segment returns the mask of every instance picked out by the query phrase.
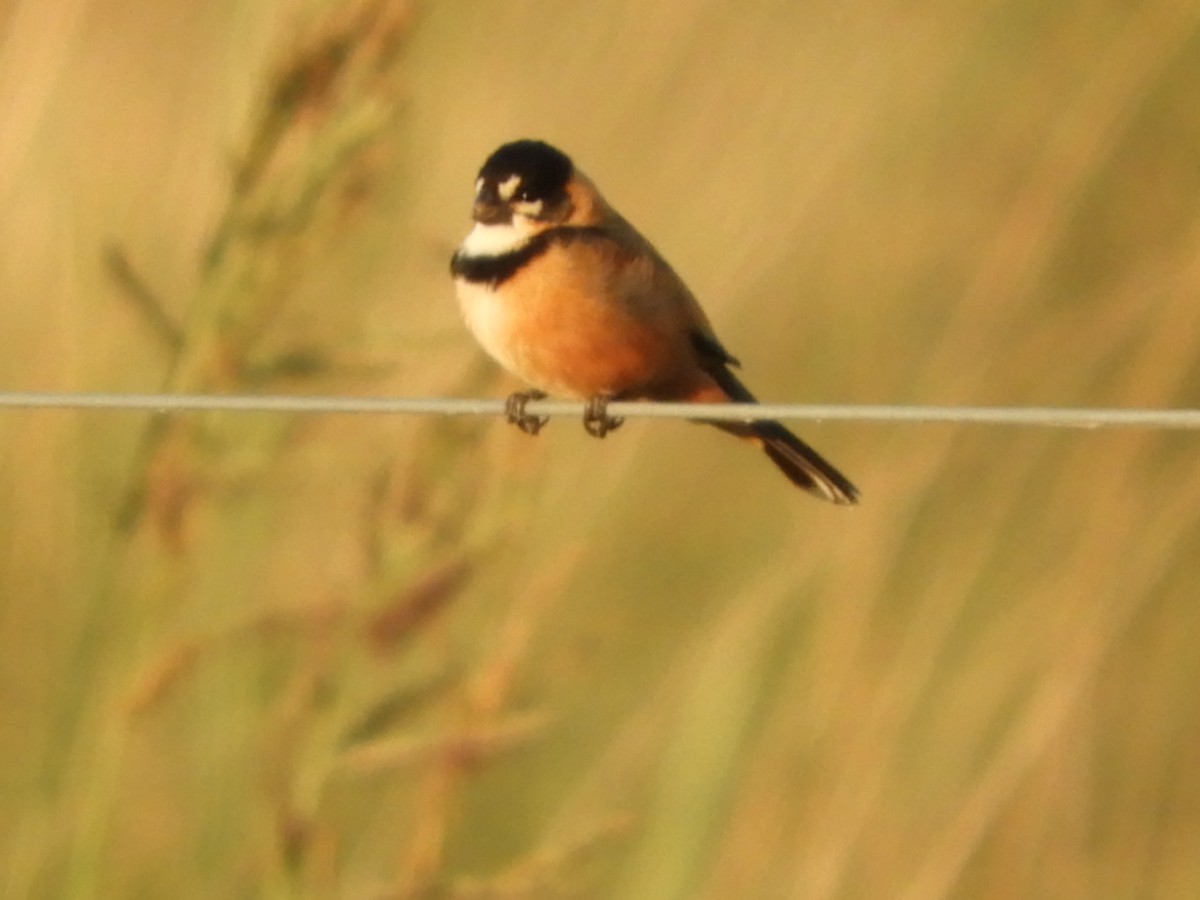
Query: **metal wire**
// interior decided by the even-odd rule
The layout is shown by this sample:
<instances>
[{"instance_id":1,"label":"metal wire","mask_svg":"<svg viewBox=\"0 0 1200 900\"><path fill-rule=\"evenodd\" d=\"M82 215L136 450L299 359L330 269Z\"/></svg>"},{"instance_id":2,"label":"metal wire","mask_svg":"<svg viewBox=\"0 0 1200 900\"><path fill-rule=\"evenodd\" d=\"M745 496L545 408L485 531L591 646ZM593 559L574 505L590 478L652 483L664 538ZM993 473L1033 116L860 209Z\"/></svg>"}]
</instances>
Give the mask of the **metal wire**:
<instances>
[{"instance_id":1,"label":"metal wire","mask_svg":"<svg viewBox=\"0 0 1200 900\"><path fill-rule=\"evenodd\" d=\"M1160 429L1200 429L1200 409L997 407L937 406L654 403L612 401L607 410L616 417L695 419L747 421L769 419L925 424L944 423L1070 428L1133 427ZM254 413L488 416L504 414L504 400L475 399L314 396L116 393L0 392L0 408L134 410L164 413L210 411ZM528 402L526 412L540 416L582 416L584 405L578 402L540 400Z\"/></svg>"}]
</instances>

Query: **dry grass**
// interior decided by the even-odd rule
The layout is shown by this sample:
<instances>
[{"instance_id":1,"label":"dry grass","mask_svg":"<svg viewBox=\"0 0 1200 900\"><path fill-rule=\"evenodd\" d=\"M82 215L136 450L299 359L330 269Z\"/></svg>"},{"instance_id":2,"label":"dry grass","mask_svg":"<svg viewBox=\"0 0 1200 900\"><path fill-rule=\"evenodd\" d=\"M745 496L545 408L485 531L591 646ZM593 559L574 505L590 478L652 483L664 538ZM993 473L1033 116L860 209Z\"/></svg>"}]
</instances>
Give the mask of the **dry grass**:
<instances>
[{"instance_id":1,"label":"dry grass","mask_svg":"<svg viewBox=\"0 0 1200 900\"><path fill-rule=\"evenodd\" d=\"M1199 678L1200 474L1191 434L841 425L806 432L864 488L864 506L848 513L797 496L745 448L697 427L635 423L604 443L561 421L535 443L494 423L200 415L174 418L8 411L0 447L0 896L108 897L1173 898L1200 894ZM1200 4L909 4L650 2L484 4L459 0L127 5L88 0L21 1L0 14L0 189L7 212L0 226L0 378L7 387L475 395L507 390L459 327L444 269L464 227L472 172L493 145L518 135L562 144L689 279L762 396L780 400L1195 406L1200 385L1200 116Z\"/></svg>"}]
</instances>

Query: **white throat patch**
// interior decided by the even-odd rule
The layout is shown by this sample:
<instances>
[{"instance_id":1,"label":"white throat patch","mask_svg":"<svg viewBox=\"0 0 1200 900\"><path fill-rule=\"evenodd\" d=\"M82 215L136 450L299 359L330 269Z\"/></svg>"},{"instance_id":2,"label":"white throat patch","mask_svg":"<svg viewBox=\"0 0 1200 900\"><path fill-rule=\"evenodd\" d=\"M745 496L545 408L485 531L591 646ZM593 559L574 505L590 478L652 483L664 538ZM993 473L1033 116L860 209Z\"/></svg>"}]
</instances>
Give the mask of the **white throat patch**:
<instances>
[{"instance_id":1,"label":"white throat patch","mask_svg":"<svg viewBox=\"0 0 1200 900\"><path fill-rule=\"evenodd\" d=\"M492 224L476 223L460 246L460 252L467 257L498 257L520 249L534 236L531 230L521 228L516 224Z\"/></svg>"}]
</instances>

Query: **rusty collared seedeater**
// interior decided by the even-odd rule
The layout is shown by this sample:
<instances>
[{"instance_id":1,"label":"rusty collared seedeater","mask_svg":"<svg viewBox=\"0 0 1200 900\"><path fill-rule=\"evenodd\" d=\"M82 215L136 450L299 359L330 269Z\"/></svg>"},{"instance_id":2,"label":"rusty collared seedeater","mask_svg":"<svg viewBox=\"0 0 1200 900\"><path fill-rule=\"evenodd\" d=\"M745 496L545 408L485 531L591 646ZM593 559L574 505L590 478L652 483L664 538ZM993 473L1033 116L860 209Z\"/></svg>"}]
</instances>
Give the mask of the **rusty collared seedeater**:
<instances>
[{"instance_id":1,"label":"rusty collared seedeater","mask_svg":"<svg viewBox=\"0 0 1200 900\"><path fill-rule=\"evenodd\" d=\"M604 411L608 400L756 403L755 398L730 369L740 364L721 344L693 294L655 248L605 201L592 183L561 151L541 141L521 140L500 146L485 162L475 183L474 226L452 258L451 269L465 322L486 351L504 367L536 389L510 397L509 420L533 434L544 422L524 412L524 401L547 394L589 401L583 424L598 437L620 424ZM712 425L757 444L795 485L837 504L855 504L860 494L851 481L777 421L710 421Z\"/></svg>"}]
</instances>

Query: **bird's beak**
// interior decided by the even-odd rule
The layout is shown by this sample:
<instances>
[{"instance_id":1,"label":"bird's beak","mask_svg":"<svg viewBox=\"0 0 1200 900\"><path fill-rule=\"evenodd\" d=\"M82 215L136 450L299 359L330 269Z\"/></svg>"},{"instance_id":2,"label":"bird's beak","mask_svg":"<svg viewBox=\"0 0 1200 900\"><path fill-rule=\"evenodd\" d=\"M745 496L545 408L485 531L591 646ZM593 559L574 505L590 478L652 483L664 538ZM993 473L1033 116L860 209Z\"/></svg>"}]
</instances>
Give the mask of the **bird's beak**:
<instances>
[{"instance_id":1,"label":"bird's beak","mask_svg":"<svg viewBox=\"0 0 1200 900\"><path fill-rule=\"evenodd\" d=\"M473 207L473 217L476 222L487 225L501 224L509 222L511 218L511 211L508 207L499 197L494 187L490 185L484 185L476 195Z\"/></svg>"},{"instance_id":2,"label":"bird's beak","mask_svg":"<svg viewBox=\"0 0 1200 900\"><path fill-rule=\"evenodd\" d=\"M473 219L477 222L487 225L501 224L509 222L511 218L511 213L506 204L478 198L473 205Z\"/></svg>"}]
</instances>

